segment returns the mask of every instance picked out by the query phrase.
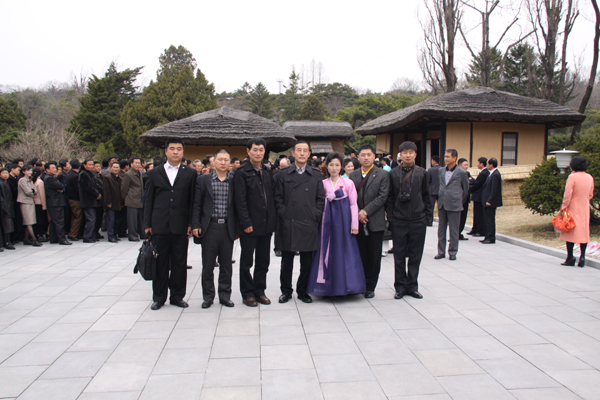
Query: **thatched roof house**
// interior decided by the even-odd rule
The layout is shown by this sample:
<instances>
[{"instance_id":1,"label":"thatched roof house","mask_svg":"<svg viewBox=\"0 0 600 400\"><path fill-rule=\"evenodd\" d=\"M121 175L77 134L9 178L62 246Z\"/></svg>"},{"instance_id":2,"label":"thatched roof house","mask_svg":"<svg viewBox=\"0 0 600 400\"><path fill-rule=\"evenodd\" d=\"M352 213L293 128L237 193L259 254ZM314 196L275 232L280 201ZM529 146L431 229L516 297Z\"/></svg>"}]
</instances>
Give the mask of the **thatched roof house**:
<instances>
[{"instance_id":1,"label":"thatched roof house","mask_svg":"<svg viewBox=\"0 0 600 400\"><path fill-rule=\"evenodd\" d=\"M288 121L283 124L283 129L287 132L293 135L299 140L305 140L311 145L312 154L328 154L335 151L344 154L344 144L354 138L354 132L350 124L346 122L330 121Z\"/></svg>"},{"instance_id":2,"label":"thatched roof house","mask_svg":"<svg viewBox=\"0 0 600 400\"><path fill-rule=\"evenodd\" d=\"M383 152L395 153L399 144L405 140L416 141L421 156L420 165L429 166L431 156L443 154L444 150L448 148L458 149L459 157L467 158L472 166L476 164L475 160L481 156L497 158L502 165L533 164L540 162L546 154L548 129L573 126L583 121L586 116L571 109L546 100L531 98L483 87L476 87L433 97L415 105L384 115L359 127L356 132L362 135L377 134L377 148Z\"/></svg>"},{"instance_id":3,"label":"thatched roof house","mask_svg":"<svg viewBox=\"0 0 600 400\"><path fill-rule=\"evenodd\" d=\"M185 158L202 158L207 154L213 153L219 148L227 148L233 156L242 158L247 156L245 149L246 144L249 139L255 137L262 137L267 142L267 151L282 151L291 147L296 140L293 135L285 131L277 124L267 119L249 112L223 107L194 115L190 117L168 123L155 128L141 135L140 138L144 143L158 147L163 147L166 139L173 136L182 138L186 144Z\"/></svg>"}]
</instances>

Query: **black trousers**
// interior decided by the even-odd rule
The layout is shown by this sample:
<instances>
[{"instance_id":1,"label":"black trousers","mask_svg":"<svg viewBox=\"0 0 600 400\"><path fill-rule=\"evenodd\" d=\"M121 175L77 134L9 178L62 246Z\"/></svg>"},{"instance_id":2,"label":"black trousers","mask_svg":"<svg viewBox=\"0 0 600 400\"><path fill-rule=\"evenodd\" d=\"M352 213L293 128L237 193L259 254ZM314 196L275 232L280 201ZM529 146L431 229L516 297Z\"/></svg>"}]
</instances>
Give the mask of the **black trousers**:
<instances>
[{"instance_id":1,"label":"black trousers","mask_svg":"<svg viewBox=\"0 0 600 400\"><path fill-rule=\"evenodd\" d=\"M496 220L495 222L496 207L483 207L483 216L485 232L485 240L489 240L495 243L496 237L495 238L496 231Z\"/></svg>"},{"instance_id":2,"label":"black trousers","mask_svg":"<svg viewBox=\"0 0 600 400\"><path fill-rule=\"evenodd\" d=\"M96 235L94 232L96 224L96 207L87 207L82 209L83 213L84 225L84 232L83 236L84 240L91 241L96 241Z\"/></svg>"},{"instance_id":3,"label":"black trousers","mask_svg":"<svg viewBox=\"0 0 600 400\"><path fill-rule=\"evenodd\" d=\"M14 205L15 216L13 220L13 224L14 228L13 232L11 234L11 241L15 242L18 241L22 241L24 238L24 228L22 216L20 208L20 204L16 202L16 198Z\"/></svg>"},{"instance_id":4,"label":"black trousers","mask_svg":"<svg viewBox=\"0 0 600 400\"><path fill-rule=\"evenodd\" d=\"M295 253L294 251L288 251L282 250L282 255L280 277L280 284L281 294L290 295L293 293L292 280L293 268ZM310 270L314 251L309 251L307 252L300 252L300 274L296 286L297 295L306 295Z\"/></svg>"},{"instance_id":5,"label":"black trousers","mask_svg":"<svg viewBox=\"0 0 600 400\"><path fill-rule=\"evenodd\" d=\"M230 300L232 289L232 264L233 242L229 236L227 224L219 224L215 222L210 222L209 227L202 237L202 288L204 301L213 301L215 297L214 270L218 257L219 266L218 289L218 296L220 300Z\"/></svg>"},{"instance_id":6,"label":"black trousers","mask_svg":"<svg viewBox=\"0 0 600 400\"><path fill-rule=\"evenodd\" d=\"M161 303L165 303L170 290L170 302L176 302L184 299L186 293L188 240L187 235L175 234L156 234L152 236L152 242L156 244L159 255L157 259L156 274L152 283L153 289L153 301Z\"/></svg>"},{"instance_id":7,"label":"black trousers","mask_svg":"<svg viewBox=\"0 0 600 400\"><path fill-rule=\"evenodd\" d=\"M371 232L371 230L367 236L365 233L362 224L359 228L359 232L356 238L365 273L366 285L366 291L375 291L381 269L382 247L384 231L376 232Z\"/></svg>"},{"instance_id":8,"label":"black trousers","mask_svg":"<svg viewBox=\"0 0 600 400\"><path fill-rule=\"evenodd\" d=\"M404 293L418 291L418 278L425 242L427 226L425 219L413 222L401 221L392 218L391 225L393 240L393 249L395 269L395 279L394 286L397 293ZM405 259L408 258L408 263Z\"/></svg>"},{"instance_id":9,"label":"black trousers","mask_svg":"<svg viewBox=\"0 0 600 400\"><path fill-rule=\"evenodd\" d=\"M463 209L461 213L460 219L459 230L459 236L461 236L465 226L468 214L468 212L469 202L465 202L464 204L463 202Z\"/></svg>"},{"instance_id":10,"label":"black trousers","mask_svg":"<svg viewBox=\"0 0 600 400\"><path fill-rule=\"evenodd\" d=\"M109 240L115 240L117 239L118 217L118 213L119 212L108 209L106 211L106 219L107 235Z\"/></svg>"},{"instance_id":11,"label":"black trousers","mask_svg":"<svg viewBox=\"0 0 600 400\"><path fill-rule=\"evenodd\" d=\"M66 233L69 233L71 229L72 221L72 217L71 208L70 208L68 199L67 199L65 195L65 200L67 205L64 209L64 229Z\"/></svg>"},{"instance_id":12,"label":"black trousers","mask_svg":"<svg viewBox=\"0 0 600 400\"><path fill-rule=\"evenodd\" d=\"M96 217L94 229L94 233L96 236L96 238L98 238L102 235L100 235L100 230L101 228L104 215L104 211L103 207L97 207L96 210Z\"/></svg>"},{"instance_id":13,"label":"black trousers","mask_svg":"<svg viewBox=\"0 0 600 400\"><path fill-rule=\"evenodd\" d=\"M50 216L49 233L49 239L51 243L57 243L66 239L64 225L64 212L63 207L47 207L48 212Z\"/></svg>"},{"instance_id":14,"label":"black trousers","mask_svg":"<svg viewBox=\"0 0 600 400\"><path fill-rule=\"evenodd\" d=\"M483 206L481 202L474 202L473 219L473 225L472 232L482 235L485 235L485 231L483 221Z\"/></svg>"},{"instance_id":15,"label":"black trousers","mask_svg":"<svg viewBox=\"0 0 600 400\"><path fill-rule=\"evenodd\" d=\"M34 226L34 232L38 237L42 235L48 235L48 215L46 210L43 210L42 205L36 203L35 207L36 211L36 223Z\"/></svg>"},{"instance_id":16,"label":"black trousers","mask_svg":"<svg viewBox=\"0 0 600 400\"><path fill-rule=\"evenodd\" d=\"M118 237L122 238L127 237L127 207L122 207L121 211L118 212L119 216Z\"/></svg>"},{"instance_id":17,"label":"black trousers","mask_svg":"<svg viewBox=\"0 0 600 400\"><path fill-rule=\"evenodd\" d=\"M267 283L267 275L270 263L270 246L272 234L258 236L250 236L244 235L240 236L241 255L240 260L240 289L243 298L264 296ZM254 263L254 277L250 271Z\"/></svg>"},{"instance_id":18,"label":"black trousers","mask_svg":"<svg viewBox=\"0 0 600 400\"><path fill-rule=\"evenodd\" d=\"M133 240L144 239L145 235L142 229L142 222L143 208L133 208L129 207L127 214L127 226L128 238Z\"/></svg>"}]
</instances>

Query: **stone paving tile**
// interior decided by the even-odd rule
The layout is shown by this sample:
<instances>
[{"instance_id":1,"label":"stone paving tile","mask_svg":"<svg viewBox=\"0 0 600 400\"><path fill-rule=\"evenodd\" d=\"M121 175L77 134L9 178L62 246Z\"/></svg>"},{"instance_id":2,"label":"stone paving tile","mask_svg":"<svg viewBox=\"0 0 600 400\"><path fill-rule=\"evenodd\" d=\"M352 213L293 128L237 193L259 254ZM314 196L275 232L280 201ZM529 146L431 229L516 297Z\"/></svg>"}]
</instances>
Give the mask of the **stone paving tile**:
<instances>
[{"instance_id":1,"label":"stone paving tile","mask_svg":"<svg viewBox=\"0 0 600 400\"><path fill-rule=\"evenodd\" d=\"M193 399L400 399L406 400L491 399L548 399L597 398L600 364L600 271L589 268L575 270L559 266L561 260L504 243L483 247L475 241L461 242L458 262L436 261L436 228L429 229L419 281L424 298L394 300L392 256L385 257L375 298L368 300L359 295L325 299L315 295L313 304L304 304L295 297L286 304L278 304L280 259L272 255L267 292L274 304L252 308L244 306L238 289L239 273L234 267L232 300L237 304L233 309L217 304L202 310L200 246L190 245L187 296L191 308L183 309L166 304L159 312L150 310L152 284L130 273L140 244L123 242L116 245L75 243L69 250L48 245L40 249L21 248L0 257L0 397L122 400L164 398Z\"/></svg>"}]
</instances>

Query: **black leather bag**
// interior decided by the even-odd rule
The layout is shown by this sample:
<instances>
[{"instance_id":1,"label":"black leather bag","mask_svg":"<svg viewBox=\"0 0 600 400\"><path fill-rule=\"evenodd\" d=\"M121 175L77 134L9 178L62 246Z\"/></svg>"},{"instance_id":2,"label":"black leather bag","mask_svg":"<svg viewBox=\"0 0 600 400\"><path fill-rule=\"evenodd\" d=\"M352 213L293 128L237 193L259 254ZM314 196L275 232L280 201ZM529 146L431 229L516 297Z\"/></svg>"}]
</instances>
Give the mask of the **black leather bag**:
<instances>
[{"instance_id":1,"label":"black leather bag","mask_svg":"<svg viewBox=\"0 0 600 400\"><path fill-rule=\"evenodd\" d=\"M143 278L143 279L149 281L153 280L155 276L156 272L156 266L158 254L157 248L155 244L153 244L151 238L144 240L140 249L136 264L133 271L135 275L138 271Z\"/></svg>"}]
</instances>

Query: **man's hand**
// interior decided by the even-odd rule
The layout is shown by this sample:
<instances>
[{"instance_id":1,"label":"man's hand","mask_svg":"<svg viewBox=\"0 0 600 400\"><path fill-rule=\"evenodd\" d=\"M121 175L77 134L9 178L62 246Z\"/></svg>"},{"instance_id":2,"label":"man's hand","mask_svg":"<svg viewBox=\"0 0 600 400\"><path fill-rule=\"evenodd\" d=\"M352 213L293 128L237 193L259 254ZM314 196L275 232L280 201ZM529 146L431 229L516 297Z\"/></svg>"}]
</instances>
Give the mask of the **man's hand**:
<instances>
[{"instance_id":1,"label":"man's hand","mask_svg":"<svg viewBox=\"0 0 600 400\"><path fill-rule=\"evenodd\" d=\"M146 234L150 233L148 234L152 235L152 228L145 228L145 232Z\"/></svg>"},{"instance_id":2,"label":"man's hand","mask_svg":"<svg viewBox=\"0 0 600 400\"><path fill-rule=\"evenodd\" d=\"M367 213L363 210L361 210L358 214L359 221L362 223L366 223L368 222Z\"/></svg>"},{"instance_id":3,"label":"man's hand","mask_svg":"<svg viewBox=\"0 0 600 400\"><path fill-rule=\"evenodd\" d=\"M194 229L192 232L195 237L199 237L201 234L201 229Z\"/></svg>"},{"instance_id":4,"label":"man's hand","mask_svg":"<svg viewBox=\"0 0 600 400\"><path fill-rule=\"evenodd\" d=\"M488 206L488 207L492 205L488 202L486 202L486 206Z\"/></svg>"},{"instance_id":5,"label":"man's hand","mask_svg":"<svg viewBox=\"0 0 600 400\"><path fill-rule=\"evenodd\" d=\"M188 226L187 231L187 238L189 239L192 235L192 230L191 226Z\"/></svg>"},{"instance_id":6,"label":"man's hand","mask_svg":"<svg viewBox=\"0 0 600 400\"><path fill-rule=\"evenodd\" d=\"M111 209L109 208L111 208L111 204L107 204L107 206L106 204L107 208Z\"/></svg>"},{"instance_id":7,"label":"man's hand","mask_svg":"<svg viewBox=\"0 0 600 400\"><path fill-rule=\"evenodd\" d=\"M95 199L100 200L101 196L101 194L98 194L97 198Z\"/></svg>"},{"instance_id":8,"label":"man's hand","mask_svg":"<svg viewBox=\"0 0 600 400\"><path fill-rule=\"evenodd\" d=\"M244 230L245 233L249 233L248 234L253 232L253 227L251 226L245 229Z\"/></svg>"}]
</instances>

